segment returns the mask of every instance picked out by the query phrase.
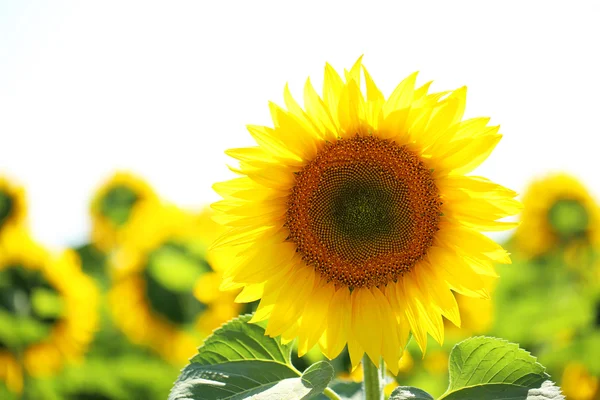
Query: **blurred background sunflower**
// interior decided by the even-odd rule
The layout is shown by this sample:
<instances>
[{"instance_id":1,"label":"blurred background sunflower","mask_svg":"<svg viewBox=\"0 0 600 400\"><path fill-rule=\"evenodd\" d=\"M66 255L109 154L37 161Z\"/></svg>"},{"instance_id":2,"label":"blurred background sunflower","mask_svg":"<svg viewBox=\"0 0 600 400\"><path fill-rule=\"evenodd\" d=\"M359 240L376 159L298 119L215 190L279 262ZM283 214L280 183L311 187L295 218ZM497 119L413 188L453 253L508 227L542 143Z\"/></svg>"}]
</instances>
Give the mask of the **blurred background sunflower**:
<instances>
[{"instance_id":1,"label":"blurred background sunflower","mask_svg":"<svg viewBox=\"0 0 600 400\"><path fill-rule=\"evenodd\" d=\"M27 213L24 189L0 174L0 235L14 226L19 226L24 223Z\"/></svg>"},{"instance_id":2,"label":"blurred background sunflower","mask_svg":"<svg viewBox=\"0 0 600 400\"><path fill-rule=\"evenodd\" d=\"M514 235L514 245L518 250L518 254L530 258L546 256L556 252L573 257L589 256L600 244L600 208L587 189L577 178L564 173L545 176L531 183L523 196L524 210L521 217L521 223ZM571 260L576 264L579 260Z\"/></svg>"},{"instance_id":3,"label":"blurred background sunflower","mask_svg":"<svg viewBox=\"0 0 600 400\"><path fill-rule=\"evenodd\" d=\"M158 197L150 186L140 177L125 171L118 171L100 187L95 194L90 206L90 213L92 220L91 240L97 249L106 252L113 250L120 242L122 233L128 226L134 208L145 203L153 204L158 202Z\"/></svg>"},{"instance_id":4,"label":"blurred background sunflower","mask_svg":"<svg viewBox=\"0 0 600 400\"><path fill-rule=\"evenodd\" d=\"M223 323L239 314L241 307L233 302L235 294L218 290L223 269L229 264L227 254L211 252L207 249L220 231L210 218L210 210L206 209L197 215L185 212L172 205L155 206L148 204L138 208L131 217L131 221L124 234L123 242L111 260L113 281L109 297L110 304L116 324L133 342L148 346L163 357L179 366L183 366L204 338Z\"/></svg>"},{"instance_id":5,"label":"blurred background sunflower","mask_svg":"<svg viewBox=\"0 0 600 400\"><path fill-rule=\"evenodd\" d=\"M97 290L91 279L82 273L77 255L72 251L66 251L59 255L55 255L33 242L23 230L9 228L0 241L0 358L3 362L0 368L0 377L11 391L19 393L23 391L24 380L29 376L34 377L47 376L57 373L66 361L81 361L84 352L92 339L97 323Z\"/></svg>"}]
</instances>

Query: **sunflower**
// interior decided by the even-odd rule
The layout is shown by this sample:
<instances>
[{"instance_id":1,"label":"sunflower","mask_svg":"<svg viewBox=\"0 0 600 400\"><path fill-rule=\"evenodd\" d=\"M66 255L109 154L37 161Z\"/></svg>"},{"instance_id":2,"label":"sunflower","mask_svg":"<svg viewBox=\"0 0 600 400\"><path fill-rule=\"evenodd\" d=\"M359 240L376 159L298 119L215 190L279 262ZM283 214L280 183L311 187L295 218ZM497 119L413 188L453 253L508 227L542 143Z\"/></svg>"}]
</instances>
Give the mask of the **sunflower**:
<instances>
[{"instance_id":1,"label":"sunflower","mask_svg":"<svg viewBox=\"0 0 600 400\"><path fill-rule=\"evenodd\" d=\"M584 365L576 362L570 362L565 368L562 376L561 387L563 392L569 400L595 400L600 399L600 377L593 376Z\"/></svg>"},{"instance_id":2,"label":"sunflower","mask_svg":"<svg viewBox=\"0 0 600 400\"><path fill-rule=\"evenodd\" d=\"M117 172L98 189L90 205L90 211L92 219L92 241L98 249L107 252L113 249L120 241L121 232L128 222L132 212L137 205L144 203L158 204L158 197L151 187L141 178L127 172Z\"/></svg>"},{"instance_id":3,"label":"sunflower","mask_svg":"<svg viewBox=\"0 0 600 400\"><path fill-rule=\"evenodd\" d=\"M113 287L109 295L109 299L116 324L133 342L150 347L173 364L184 364L198 346L198 342L223 323L239 314L240 306L234 302L234 294L218 291L223 267L229 263L230 257L223 251L207 251L208 246L223 229L210 219L211 213L209 209L195 216L185 212L174 206L165 206L158 208L146 203L135 210L130 224L123 233L123 242L111 261L113 265Z\"/></svg>"},{"instance_id":4,"label":"sunflower","mask_svg":"<svg viewBox=\"0 0 600 400\"><path fill-rule=\"evenodd\" d=\"M537 257L559 247L568 250L581 245L600 245L600 211L597 204L583 184L574 177L563 173L546 176L531 183L523 197L524 208L521 218L521 223L515 234L515 245L522 254L529 258Z\"/></svg>"},{"instance_id":5,"label":"sunflower","mask_svg":"<svg viewBox=\"0 0 600 400\"><path fill-rule=\"evenodd\" d=\"M237 253L236 262L225 274L221 289L244 288L237 301L261 300L252 322L268 320L266 333L289 341L298 336L300 354L317 344L329 359L336 357L347 343L353 366L357 366L364 352L377 365L381 355L394 373L410 331L424 352L428 332L439 342L443 342L443 316L458 325L461 317L452 291L469 296L488 297L484 282L495 277L493 262L511 262L504 249L478 231L505 230L516 224L498 220L521 209L514 192L481 177L465 176L489 155L501 137L496 126L488 126L489 118L462 120L467 89L463 87L451 92L428 93L429 83L415 89L416 74L409 75L386 100L359 59L343 79L327 64L321 98L308 80L304 89L304 110L292 97L287 87L283 93L287 110L270 103L274 128L249 125L248 130L259 146L226 151L240 162L237 178L213 186L224 199L214 204L217 221L230 228L213 246L232 249ZM361 70L364 75L365 93L361 90Z\"/></svg>"},{"instance_id":6,"label":"sunflower","mask_svg":"<svg viewBox=\"0 0 600 400\"><path fill-rule=\"evenodd\" d=\"M10 226L17 226L23 224L27 213L27 208L25 198L25 192L23 188L16 185L4 177L0 176L0 234Z\"/></svg>"},{"instance_id":7,"label":"sunflower","mask_svg":"<svg viewBox=\"0 0 600 400\"><path fill-rule=\"evenodd\" d=\"M32 376L48 375L57 371L65 361L80 359L92 337L97 323L97 291L92 281L81 272L79 259L73 251L66 251L60 255L53 255L32 241L23 230L14 228L5 234L0 244L0 379L5 381L9 389L19 393L23 387L23 367L25 373Z\"/></svg>"}]
</instances>

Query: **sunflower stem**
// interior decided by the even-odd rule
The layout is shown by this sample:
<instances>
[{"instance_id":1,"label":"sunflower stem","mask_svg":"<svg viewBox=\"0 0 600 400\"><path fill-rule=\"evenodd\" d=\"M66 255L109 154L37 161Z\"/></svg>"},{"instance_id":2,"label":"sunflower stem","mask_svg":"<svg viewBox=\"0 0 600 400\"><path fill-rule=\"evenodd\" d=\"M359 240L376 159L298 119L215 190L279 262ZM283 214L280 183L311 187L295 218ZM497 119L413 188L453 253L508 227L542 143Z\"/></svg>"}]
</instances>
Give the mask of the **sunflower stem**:
<instances>
[{"instance_id":1,"label":"sunflower stem","mask_svg":"<svg viewBox=\"0 0 600 400\"><path fill-rule=\"evenodd\" d=\"M383 400L384 389L384 377L385 369L382 361L381 360L379 368L374 364L365 353L362 360L364 379L363 384L363 388L365 396L365 400Z\"/></svg>"},{"instance_id":2,"label":"sunflower stem","mask_svg":"<svg viewBox=\"0 0 600 400\"><path fill-rule=\"evenodd\" d=\"M332 400L342 400L342 398L335 393L331 388L326 388L324 392L323 393L326 397Z\"/></svg>"}]
</instances>

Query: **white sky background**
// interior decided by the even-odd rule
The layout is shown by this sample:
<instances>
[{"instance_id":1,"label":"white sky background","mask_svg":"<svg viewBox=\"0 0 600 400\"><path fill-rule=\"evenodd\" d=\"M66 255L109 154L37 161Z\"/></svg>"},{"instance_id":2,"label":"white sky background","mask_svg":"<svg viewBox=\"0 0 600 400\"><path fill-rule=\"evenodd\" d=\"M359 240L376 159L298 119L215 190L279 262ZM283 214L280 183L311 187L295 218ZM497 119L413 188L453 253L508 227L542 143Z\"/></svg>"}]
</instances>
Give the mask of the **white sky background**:
<instances>
[{"instance_id":1,"label":"white sky background","mask_svg":"<svg viewBox=\"0 0 600 400\"><path fill-rule=\"evenodd\" d=\"M84 242L89 229L87 206L94 188L117 168L131 169L145 177L166 199L190 208L216 200L211 184L229 177L224 149L252 144L245 124L270 124L267 101L282 103L282 88L287 81L298 98L307 75L319 86L325 61L329 61L336 69L349 68L359 55L386 95L409 73L419 69L421 83L434 79L434 91L469 86L467 116L490 116L506 136L478 173L520 191L532 177L550 170L567 170L579 176L598 195L600 190L598 134L600 109L600 7L598 2L496 1L327 2L203 1L31 1L1 0L0 5L0 173L7 173L27 186L33 235L45 243L59 246Z\"/></svg>"}]
</instances>

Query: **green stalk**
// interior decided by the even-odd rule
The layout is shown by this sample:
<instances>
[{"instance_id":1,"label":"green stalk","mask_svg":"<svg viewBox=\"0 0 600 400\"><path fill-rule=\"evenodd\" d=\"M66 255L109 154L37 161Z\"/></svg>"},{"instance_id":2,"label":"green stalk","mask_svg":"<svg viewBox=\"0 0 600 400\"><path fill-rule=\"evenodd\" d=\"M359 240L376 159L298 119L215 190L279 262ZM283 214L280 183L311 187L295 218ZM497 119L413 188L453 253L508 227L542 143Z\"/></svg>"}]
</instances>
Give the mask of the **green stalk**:
<instances>
[{"instance_id":1,"label":"green stalk","mask_svg":"<svg viewBox=\"0 0 600 400\"><path fill-rule=\"evenodd\" d=\"M385 368L382 360L378 369L366 354L364 354L362 361L364 377L363 387L365 396L365 400L384 400L384 380Z\"/></svg>"},{"instance_id":2,"label":"green stalk","mask_svg":"<svg viewBox=\"0 0 600 400\"><path fill-rule=\"evenodd\" d=\"M326 388L323 394L328 398L332 400L343 400L330 388Z\"/></svg>"}]
</instances>

